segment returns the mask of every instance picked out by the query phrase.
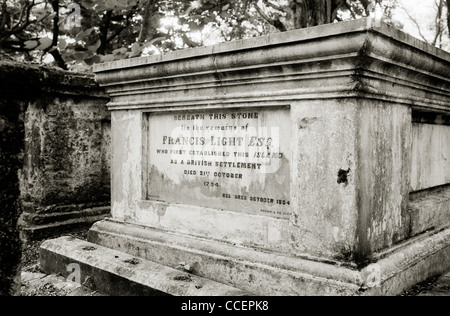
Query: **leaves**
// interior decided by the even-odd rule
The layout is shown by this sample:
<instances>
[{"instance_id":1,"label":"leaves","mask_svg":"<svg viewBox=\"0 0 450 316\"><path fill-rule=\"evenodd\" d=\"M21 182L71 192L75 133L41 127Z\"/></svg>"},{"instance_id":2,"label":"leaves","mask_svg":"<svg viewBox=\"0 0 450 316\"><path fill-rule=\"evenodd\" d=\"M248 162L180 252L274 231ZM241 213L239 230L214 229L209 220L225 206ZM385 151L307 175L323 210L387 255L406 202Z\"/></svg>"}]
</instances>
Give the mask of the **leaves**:
<instances>
[{"instance_id":1,"label":"leaves","mask_svg":"<svg viewBox=\"0 0 450 316\"><path fill-rule=\"evenodd\" d=\"M24 42L24 48L28 50L32 50L39 46L39 41L35 40L32 40Z\"/></svg>"},{"instance_id":2,"label":"leaves","mask_svg":"<svg viewBox=\"0 0 450 316\"><path fill-rule=\"evenodd\" d=\"M89 36L95 31L95 28L93 27L79 33L75 36L75 40L80 41L84 40Z\"/></svg>"},{"instance_id":3,"label":"leaves","mask_svg":"<svg viewBox=\"0 0 450 316\"><path fill-rule=\"evenodd\" d=\"M59 40L58 47L60 51L64 51L66 48L68 44L67 45L67 41L63 38L60 38Z\"/></svg>"},{"instance_id":4,"label":"leaves","mask_svg":"<svg viewBox=\"0 0 450 316\"><path fill-rule=\"evenodd\" d=\"M40 45L36 47L36 50L41 50L43 51L49 49L52 45L53 40L47 37L39 39L39 43Z\"/></svg>"},{"instance_id":5,"label":"leaves","mask_svg":"<svg viewBox=\"0 0 450 316\"><path fill-rule=\"evenodd\" d=\"M117 49L113 51L113 55L121 55L125 54L128 50L126 47L122 47L122 48Z\"/></svg>"},{"instance_id":6,"label":"leaves","mask_svg":"<svg viewBox=\"0 0 450 316\"><path fill-rule=\"evenodd\" d=\"M98 12L114 10L126 10L131 8L135 6L139 3L139 0L102 0L93 3L90 1L86 1L88 6L92 9L94 9Z\"/></svg>"},{"instance_id":7,"label":"leaves","mask_svg":"<svg viewBox=\"0 0 450 316\"><path fill-rule=\"evenodd\" d=\"M115 58L116 57L112 54L107 54L109 55L100 55L102 63L103 62L109 62L114 60Z\"/></svg>"},{"instance_id":8,"label":"leaves","mask_svg":"<svg viewBox=\"0 0 450 316\"><path fill-rule=\"evenodd\" d=\"M136 57L140 55L143 49L139 43L134 43L131 48L131 52L129 57L131 58L132 57Z\"/></svg>"},{"instance_id":9,"label":"leaves","mask_svg":"<svg viewBox=\"0 0 450 316\"><path fill-rule=\"evenodd\" d=\"M26 41L24 43L24 48L27 50L39 50L44 51L49 49L52 45L53 40L47 37L46 37L38 40L34 40Z\"/></svg>"},{"instance_id":10,"label":"leaves","mask_svg":"<svg viewBox=\"0 0 450 316\"><path fill-rule=\"evenodd\" d=\"M103 62L102 61L102 57L99 55L94 55L94 56L84 59L84 61L87 65L92 66L94 64Z\"/></svg>"},{"instance_id":11,"label":"leaves","mask_svg":"<svg viewBox=\"0 0 450 316\"><path fill-rule=\"evenodd\" d=\"M91 55L89 53L85 52L77 52L73 53L71 57L76 60L79 61L87 59L91 57Z\"/></svg>"},{"instance_id":12,"label":"leaves","mask_svg":"<svg viewBox=\"0 0 450 316\"><path fill-rule=\"evenodd\" d=\"M355 18L364 13L364 8L360 0L341 1L337 0L305 0L301 1L261 0L121 0L59 0L59 23L60 29L57 47L52 47L53 19L56 15L49 0L35 1L31 16L34 22L27 25L13 37L7 38L3 41L14 39L13 49L39 52L31 55L37 58L46 53L58 50L66 62L76 69L83 67L87 69L96 63L136 57L153 52L163 52L201 45L207 45L222 41L252 37L261 35L278 30L288 30L305 26L323 23L327 19L341 19L345 15L336 13L346 11L348 18L353 14ZM26 17L19 4L32 1L5 1L8 5L8 14L12 19L7 25L15 25L19 16ZM68 7L74 4L80 5L81 27L64 28L69 16L74 14ZM334 10L331 17L329 12L323 13L324 3L331 3ZM300 20L298 12L306 11L304 20ZM393 0L383 0L383 4L388 5ZM0 36L2 31L0 19Z\"/></svg>"},{"instance_id":13,"label":"leaves","mask_svg":"<svg viewBox=\"0 0 450 316\"><path fill-rule=\"evenodd\" d=\"M101 45L101 40L98 40L95 44L87 47L88 51L93 52L91 53L96 53L99 48Z\"/></svg>"},{"instance_id":14,"label":"leaves","mask_svg":"<svg viewBox=\"0 0 450 316\"><path fill-rule=\"evenodd\" d=\"M229 19L233 18L233 15L231 13L224 11L223 10L220 14L221 17L225 18L229 18Z\"/></svg>"}]
</instances>

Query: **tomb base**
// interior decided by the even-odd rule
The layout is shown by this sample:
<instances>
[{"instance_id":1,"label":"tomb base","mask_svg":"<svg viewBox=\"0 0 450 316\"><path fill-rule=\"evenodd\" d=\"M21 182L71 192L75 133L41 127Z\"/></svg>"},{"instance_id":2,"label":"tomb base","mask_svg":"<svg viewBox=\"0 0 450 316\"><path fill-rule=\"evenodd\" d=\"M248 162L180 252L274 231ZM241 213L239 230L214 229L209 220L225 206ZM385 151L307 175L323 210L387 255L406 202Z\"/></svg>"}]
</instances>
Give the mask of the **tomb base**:
<instances>
[{"instance_id":1,"label":"tomb base","mask_svg":"<svg viewBox=\"0 0 450 316\"><path fill-rule=\"evenodd\" d=\"M46 273L60 273L67 276L67 264L87 261L83 278L92 280L88 284L94 289L99 288L94 280L117 282L117 278L130 284L121 288L129 288L136 282L135 277L143 269L143 265L126 264L129 271L120 277L120 268L111 268L122 265L123 258L138 258L137 262L141 261L146 262L145 270L152 276L159 275L151 281L162 285L151 291L142 291L137 293L160 295L164 294L193 296L195 292L182 290L187 285L162 286L173 279L175 271L185 270L189 275L188 279L199 278L215 285L207 295L246 295L250 293L260 296L335 296L398 295L425 279L447 272L450 256L450 228L446 227L434 230L375 255L377 261L362 269L309 258L295 257L272 251L267 251L150 228L108 219L94 224L89 233L89 243L66 239L51 240L43 244L41 251L41 265ZM111 257L107 265L95 259L97 247ZM94 249L87 254L79 249L81 244L86 249ZM109 286L103 285L102 291L108 292L108 288L114 289L113 283ZM112 274L107 278L100 276L106 273ZM125 290L122 294L134 294ZM84 261L86 254L90 259ZM154 280L165 280L159 283Z\"/></svg>"}]
</instances>

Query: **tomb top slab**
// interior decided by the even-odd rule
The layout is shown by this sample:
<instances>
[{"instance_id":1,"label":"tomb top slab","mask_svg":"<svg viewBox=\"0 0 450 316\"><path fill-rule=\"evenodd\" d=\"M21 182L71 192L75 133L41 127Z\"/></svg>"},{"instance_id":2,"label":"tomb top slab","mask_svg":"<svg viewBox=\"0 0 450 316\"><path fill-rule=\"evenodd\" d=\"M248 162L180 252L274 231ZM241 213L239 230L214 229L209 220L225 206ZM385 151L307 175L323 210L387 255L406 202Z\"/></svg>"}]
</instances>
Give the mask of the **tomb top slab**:
<instances>
[{"instance_id":1,"label":"tomb top slab","mask_svg":"<svg viewBox=\"0 0 450 316\"><path fill-rule=\"evenodd\" d=\"M110 110L137 109L164 109L213 105L223 107L244 104L259 106L275 105L292 100L305 100L355 98L366 98L411 105L415 110L445 112L450 112L450 54L406 34L386 24L375 27L371 18L328 25L219 44L213 46L182 50L166 54L111 62L95 66L96 79L112 98L109 106Z\"/></svg>"},{"instance_id":2,"label":"tomb top slab","mask_svg":"<svg viewBox=\"0 0 450 316\"><path fill-rule=\"evenodd\" d=\"M105 71L143 66L150 64L161 63L207 55L211 55L257 49L270 46L285 45L306 41L321 40L330 37L355 33L364 33L369 31L381 34L408 45L413 46L427 53L448 61L450 60L450 53L428 44L393 27L385 23L375 26L373 20L369 18L364 18L358 20L333 24L324 25L302 29L279 33L274 33L264 36L241 40L237 40L213 45L181 50L159 55L128 59L98 64L94 66L94 72L98 73ZM350 45L350 42L343 42L342 45Z\"/></svg>"}]
</instances>

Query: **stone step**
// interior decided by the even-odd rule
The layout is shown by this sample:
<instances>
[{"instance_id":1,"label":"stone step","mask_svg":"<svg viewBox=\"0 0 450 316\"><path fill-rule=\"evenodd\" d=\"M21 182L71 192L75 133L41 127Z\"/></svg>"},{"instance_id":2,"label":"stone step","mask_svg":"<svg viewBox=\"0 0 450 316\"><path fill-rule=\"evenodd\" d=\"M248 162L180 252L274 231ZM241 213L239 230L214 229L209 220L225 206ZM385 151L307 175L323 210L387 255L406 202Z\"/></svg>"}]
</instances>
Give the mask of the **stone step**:
<instances>
[{"instance_id":1,"label":"stone step","mask_svg":"<svg viewBox=\"0 0 450 316\"><path fill-rule=\"evenodd\" d=\"M105 213L100 215L96 214L90 216L76 217L71 219L59 221L47 224L31 225L33 224L22 224L20 233L23 240L41 240L63 234L72 232L78 230L87 228L91 226L96 222L100 221L108 217L110 215Z\"/></svg>"},{"instance_id":2,"label":"stone step","mask_svg":"<svg viewBox=\"0 0 450 316\"><path fill-rule=\"evenodd\" d=\"M59 274L75 281L95 291L115 296L158 296L162 295L183 296L251 296L252 294L236 288L165 266L91 243L71 237L62 237L57 239L49 240L43 243L40 249L40 263L42 271L47 274Z\"/></svg>"},{"instance_id":3,"label":"stone step","mask_svg":"<svg viewBox=\"0 0 450 316\"><path fill-rule=\"evenodd\" d=\"M59 211L43 212L45 211L32 213L24 212L22 215L22 220L24 224L29 226L38 225L45 225L57 223L75 219L81 219L97 217L102 215L105 217L111 214L111 206L88 208L83 208L79 210L75 209L77 206L73 206L75 210L70 210L69 206L65 209L63 208Z\"/></svg>"},{"instance_id":4,"label":"stone step","mask_svg":"<svg viewBox=\"0 0 450 316\"><path fill-rule=\"evenodd\" d=\"M22 272L21 279L22 286L21 289L21 296L105 296L105 294L90 290L78 283L70 281L63 277L56 275L48 275L40 273Z\"/></svg>"}]
</instances>

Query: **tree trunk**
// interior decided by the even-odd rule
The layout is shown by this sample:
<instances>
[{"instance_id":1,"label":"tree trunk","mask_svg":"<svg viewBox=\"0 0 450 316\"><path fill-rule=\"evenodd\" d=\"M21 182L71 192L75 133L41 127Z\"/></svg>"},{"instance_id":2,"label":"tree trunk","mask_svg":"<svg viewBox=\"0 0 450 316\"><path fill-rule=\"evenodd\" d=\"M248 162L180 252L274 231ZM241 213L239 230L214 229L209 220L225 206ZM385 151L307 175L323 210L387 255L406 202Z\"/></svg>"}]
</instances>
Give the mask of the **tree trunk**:
<instances>
[{"instance_id":1,"label":"tree trunk","mask_svg":"<svg viewBox=\"0 0 450 316\"><path fill-rule=\"evenodd\" d=\"M97 51L98 54L103 55L107 52L106 51L108 44L108 34L111 23L112 15L113 11L111 10L107 11L103 17L102 22L100 28L100 46Z\"/></svg>"},{"instance_id":2,"label":"tree trunk","mask_svg":"<svg viewBox=\"0 0 450 316\"><path fill-rule=\"evenodd\" d=\"M444 4L445 6L444 0L440 0L438 6L438 11L436 16L435 23L436 32L432 45L436 46L441 34L443 31L442 23L442 19L444 8Z\"/></svg>"},{"instance_id":3,"label":"tree trunk","mask_svg":"<svg viewBox=\"0 0 450 316\"><path fill-rule=\"evenodd\" d=\"M145 7L142 26L138 41L139 43L143 43L147 40L152 39L156 33L156 30L152 22L154 15L157 11L157 1L155 0L148 0Z\"/></svg>"},{"instance_id":4,"label":"tree trunk","mask_svg":"<svg viewBox=\"0 0 450 316\"><path fill-rule=\"evenodd\" d=\"M60 52L58 46L60 31L59 24L60 20L59 11L59 4L60 0L52 0L52 6L53 10L56 14L53 20L53 35L52 44L51 48L49 52L53 57L54 58L57 65L64 70L68 70L66 63L62 57Z\"/></svg>"},{"instance_id":5,"label":"tree trunk","mask_svg":"<svg viewBox=\"0 0 450 316\"><path fill-rule=\"evenodd\" d=\"M344 3L340 0L291 0L290 7L294 14L294 27L297 29L314 26L331 23L333 22L335 18L334 14L340 6Z\"/></svg>"},{"instance_id":6,"label":"tree trunk","mask_svg":"<svg viewBox=\"0 0 450 316\"><path fill-rule=\"evenodd\" d=\"M62 57L60 51L57 49L53 49L55 50L50 51L50 53L53 57L54 58L57 65L64 70L68 70L67 64L66 63Z\"/></svg>"},{"instance_id":7,"label":"tree trunk","mask_svg":"<svg viewBox=\"0 0 450 316\"><path fill-rule=\"evenodd\" d=\"M447 24L449 32L449 39L450 37L450 0L446 0L447 6Z\"/></svg>"}]
</instances>

